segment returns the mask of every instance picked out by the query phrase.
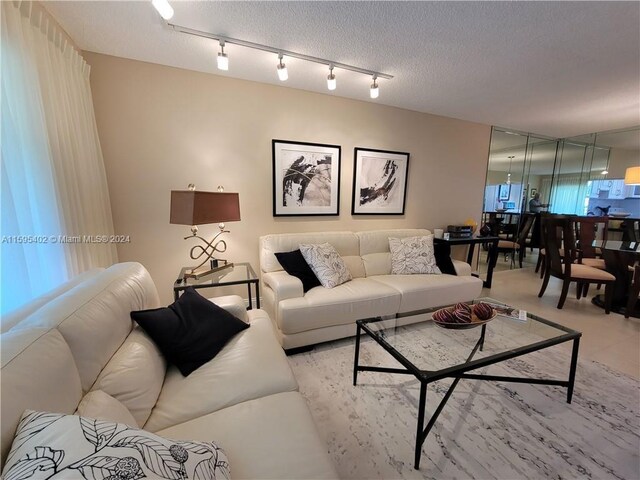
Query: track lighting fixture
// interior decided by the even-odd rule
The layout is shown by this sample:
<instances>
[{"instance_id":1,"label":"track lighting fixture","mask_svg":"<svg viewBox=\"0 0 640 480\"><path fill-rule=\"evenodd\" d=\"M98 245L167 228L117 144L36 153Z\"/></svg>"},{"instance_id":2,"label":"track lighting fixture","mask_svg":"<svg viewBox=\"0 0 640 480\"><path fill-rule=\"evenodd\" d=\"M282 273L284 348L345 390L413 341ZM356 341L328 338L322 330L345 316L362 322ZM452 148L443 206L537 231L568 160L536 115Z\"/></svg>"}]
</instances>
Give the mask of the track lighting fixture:
<instances>
[{"instance_id":1,"label":"track lighting fixture","mask_svg":"<svg viewBox=\"0 0 640 480\"><path fill-rule=\"evenodd\" d=\"M277 70L279 81L286 81L288 77L288 70L283 60L284 56L315 63L329 66L329 74L327 78L327 88L331 91L335 90L337 86L336 76L333 72L334 67L345 70L371 76L373 81L370 87L370 97L374 99L379 97L379 87L377 83L377 78L393 79L393 76L385 73L362 68L352 65L334 61L329 59L308 55L263 44L230 37L174 24L167 22L166 26L178 32L189 35L218 41L220 45L220 51L217 57L217 63L218 69L226 71L229 69L229 60L227 55L224 51L225 44L228 43L248 48L277 54L279 59ZM167 0L152 0L153 5L166 21L173 16L173 10Z\"/></svg>"},{"instance_id":2,"label":"track lighting fixture","mask_svg":"<svg viewBox=\"0 0 640 480\"><path fill-rule=\"evenodd\" d=\"M219 43L221 50L218 54L217 59L217 66L219 70L228 71L229 67L229 60L228 55L224 53L225 40L221 40Z\"/></svg>"},{"instance_id":3,"label":"track lighting fixture","mask_svg":"<svg viewBox=\"0 0 640 480\"><path fill-rule=\"evenodd\" d=\"M333 70L334 66L330 64L329 69L329 74L327 77L327 88L331 91L335 90L337 85L336 78L334 74L333 75Z\"/></svg>"},{"instance_id":4,"label":"track lighting fixture","mask_svg":"<svg viewBox=\"0 0 640 480\"><path fill-rule=\"evenodd\" d=\"M378 85L376 81L378 76L374 74L372 77L373 81L370 88L370 98L375 99L379 97L379 89Z\"/></svg>"},{"instance_id":5,"label":"track lighting fixture","mask_svg":"<svg viewBox=\"0 0 640 480\"><path fill-rule=\"evenodd\" d=\"M152 4L164 20L168 20L172 18L174 14L174 10L170 5L167 0L152 0Z\"/></svg>"},{"instance_id":6,"label":"track lighting fixture","mask_svg":"<svg viewBox=\"0 0 640 480\"><path fill-rule=\"evenodd\" d=\"M283 55L279 53L278 59L279 57L279 63L277 66L277 73L280 81L286 81L288 78L288 73L286 65L283 62Z\"/></svg>"}]
</instances>

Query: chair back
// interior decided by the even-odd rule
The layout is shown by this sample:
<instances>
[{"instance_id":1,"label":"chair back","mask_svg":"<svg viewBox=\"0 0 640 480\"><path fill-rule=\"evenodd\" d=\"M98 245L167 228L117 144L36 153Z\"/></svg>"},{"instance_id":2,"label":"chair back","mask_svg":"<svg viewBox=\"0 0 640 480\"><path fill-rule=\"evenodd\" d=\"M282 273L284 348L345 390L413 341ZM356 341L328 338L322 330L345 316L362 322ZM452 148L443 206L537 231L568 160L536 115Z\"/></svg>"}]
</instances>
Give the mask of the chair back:
<instances>
[{"instance_id":1,"label":"chair back","mask_svg":"<svg viewBox=\"0 0 640 480\"><path fill-rule=\"evenodd\" d=\"M593 245L594 240L599 239L605 240L607 237L609 216L581 216L575 218L575 229L578 247L582 253L583 258L596 258L596 251Z\"/></svg>"},{"instance_id":2,"label":"chair back","mask_svg":"<svg viewBox=\"0 0 640 480\"><path fill-rule=\"evenodd\" d=\"M516 241L521 247L525 246L527 239L536 218L536 213L524 213L520 220L520 229Z\"/></svg>"},{"instance_id":3,"label":"chair back","mask_svg":"<svg viewBox=\"0 0 640 480\"><path fill-rule=\"evenodd\" d=\"M573 261L575 246L575 239L572 227L572 218L565 216L550 216L542 219L542 232L546 253L545 257L546 267L552 275L563 278L566 275L571 275L571 265ZM561 255L561 250L564 246L564 255Z\"/></svg>"},{"instance_id":4,"label":"chair back","mask_svg":"<svg viewBox=\"0 0 640 480\"><path fill-rule=\"evenodd\" d=\"M629 242L638 242L638 236L636 232L638 230L637 226L640 225L640 220L634 219L626 219L621 222L620 227L622 231L622 241Z\"/></svg>"}]
</instances>

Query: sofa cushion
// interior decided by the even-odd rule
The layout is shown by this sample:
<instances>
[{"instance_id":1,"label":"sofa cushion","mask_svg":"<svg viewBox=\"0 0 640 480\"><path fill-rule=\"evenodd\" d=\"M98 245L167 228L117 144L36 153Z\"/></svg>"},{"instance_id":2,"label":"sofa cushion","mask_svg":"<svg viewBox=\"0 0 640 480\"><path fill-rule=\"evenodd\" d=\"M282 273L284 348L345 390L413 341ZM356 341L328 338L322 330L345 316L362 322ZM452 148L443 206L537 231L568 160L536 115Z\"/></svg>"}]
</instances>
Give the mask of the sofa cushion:
<instances>
[{"instance_id":1,"label":"sofa cushion","mask_svg":"<svg viewBox=\"0 0 640 480\"><path fill-rule=\"evenodd\" d=\"M131 316L146 332L156 343L169 362L176 366L185 377L215 356L232 337L249 326L219 306L201 296L193 287L188 287L176 301L167 307L141 311L132 311Z\"/></svg>"},{"instance_id":2,"label":"sofa cushion","mask_svg":"<svg viewBox=\"0 0 640 480\"><path fill-rule=\"evenodd\" d=\"M436 262L433 245L433 235L427 236L420 236L400 238L390 237L389 241L391 256L391 262L392 274L441 274Z\"/></svg>"},{"instance_id":3,"label":"sofa cushion","mask_svg":"<svg viewBox=\"0 0 640 480\"><path fill-rule=\"evenodd\" d=\"M102 390L125 405L140 426L146 422L157 399L163 384L166 371L166 360L156 345L139 326L136 326L119 350L113 356L100 374L92 388L94 390Z\"/></svg>"},{"instance_id":4,"label":"sofa cushion","mask_svg":"<svg viewBox=\"0 0 640 480\"><path fill-rule=\"evenodd\" d=\"M322 285L326 288L333 288L352 279L350 272L345 263L333 246L327 243L321 244L300 244L300 251Z\"/></svg>"},{"instance_id":5,"label":"sofa cushion","mask_svg":"<svg viewBox=\"0 0 640 480\"><path fill-rule=\"evenodd\" d=\"M275 256L275 252L291 251L299 248L299 244L309 244L330 243L343 258L349 256L360 256L358 237L353 232L312 232L310 233L295 233L267 235L260 238L260 267L263 272L271 272L282 270L282 268Z\"/></svg>"},{"instance_id":6,"label":"sofa cushion","mask_svg":"<svg viewBox=\"0 0 640 480\"><path fill-rule=\"evenodd\" d=\"M362 258L367 276L382 275L386 275L391 274L391 256L390 252L383 252L379 253L372 253L361 256Z\"/></svg>"},{"instance_id":7,"label":"sofa cushion","mask_svg":"<svg viewBox=\"0 0 640 480\"><path fill-rule=\"evenodd\" d=\"M14 329L1 335L1 346L0 350L2 361L1 377L2 395L0 405L0 423L2 448L0 452L0 458L5 461L20 419L25 409L50 410L72 414L76 409L82 397L81 381L71 350L60 333L56 330L39 329L19 330Z\"/></svg>"},{"instance_id":8,"label":"sofa cushion","mask_svg":"<svg viewBox=\"0 0 640 480\"><path fill-rule=\"evenodd\" d=\"M363 256L374 253L381 253L390 252L388 239L391 237L398 238L402 238L416 236L425 236L431 234L430 230L422 229L390 229L388 230L379 230L356 232L355 234L359 240L359 254Z\"/></svg>"},{"instance_id":9,"label":"sofa cushion","mask_svg":"<svg viewBox=\"0 0 640 480\"><path fill-rule=\"evenodd\" d=\"M451 246L447 243L438 243L434 245L434 253L437 266L441 273L446 274L453 275L457 275L455 267L450 255L451 253Z\"/></svg>"},{"instance_id":10,"label":"sofa cushion","mask_svg":"<svg viewBox=\"0 0 640 480\"><path fill-rule=\"evenodd\" d=\"M12 330L37 327L57 328L64 338L72 353L80 375L83 392L88 392L105 365L123 343L133 328L130 311L157 307L159 302L156 288L149 274L143 266L138 263L121 263L112 266L44 305L33 314L16 325Z\"/></svg>"},{"instance_id":11,"label":"sofa cushion","mask_svg":"<svg viewBox=\"0 0 640 480\"><path fill-rule=\"evenodd\" d=\"M410 312L433 307L442 306L475 299L480 295L484 283L478 278L470 276L434 275L383 275L379 276L367 277L373 281L385 285L398 291L402 296L398 312Z\"/></svg>"},{"instance_id":12,"label":"sofa cushion","mask_svg":"<svg viewBox=\"0 0 640 480\"><path fill-rule=\"evenodd\" d=\"M400 306L400 293L395 289L366 278L357 278L331 289L315 288L306 293L303 297L287 299L279 302L277 320L279 329L285 334L292 334L324 327L352 323L358 319L395 313Z\"/></svg>"},{"instance_id":13,"label":"sofa cushion","mask_svg":"<svg viewBox=\"0 0 640 480\"><path fill-rule=\"evenodd\" d=\"M178 439L192 439L205 441L213 437L224 447L232 467L232 474L235 479L335 479L339 478L328 454L326 445L319 435L304 398L297 392L276 394L245 402L208 415L158 432L160 435Z\"/></svg>"},{"instance_id":14,"label":"sofa cushion","mask_svg":"<svg viewBox=\"0 0 640 480\"><path fill-rule=\"evenodd\" d=\"M79 478L94 479L118 479L161 478L170 479L193 478L230 479L229 463L224 452L209 437L206 442L183 441L167 439L143 430L112 422L108 422L77 416L27 410L23 416L3 472L3 478L11 479L42 478L75 479Z\"/></svg>"},{"instance_id":15,"label":"sofa cushion","mask_svg":"<svg viewBox=\"0 0 640 480\"><path fill-rule=\"evenodd\" d=\"M211 360L187 377L183 377L174 366L169 367L162 390L155 406L144 428L154 431L184 422L244 401L275 393L297 389L297 384L281 347L276 339L271 320L263 310L250 310L249 315L251 327L239 333Z\"/></svg>"},{"instance_id":16,"label":"sofa cushion","mask_svg":"<svg viewBox=\"0 0 640 480\"><path fill-rule=\"evenodd\" d=\"M96 390L88 393L81 401L76 412L77 415L84 417L124 424L136 428L139 426L135 419L124 405L113 397L100 390Z\"/></svg>"},{"instance_id":17,"label":"sofa cushion","mask_svg":"<svg viewBox=\"0 0 640 480\"><path fill-rule=\"evenodd\" d=\"M317 277L301 253L300 249L289 252L277 252L275 255L279 262L287 273L297 278L302 282L303 288L303 293L321 284Z\"/></svg>"}]
</instances>

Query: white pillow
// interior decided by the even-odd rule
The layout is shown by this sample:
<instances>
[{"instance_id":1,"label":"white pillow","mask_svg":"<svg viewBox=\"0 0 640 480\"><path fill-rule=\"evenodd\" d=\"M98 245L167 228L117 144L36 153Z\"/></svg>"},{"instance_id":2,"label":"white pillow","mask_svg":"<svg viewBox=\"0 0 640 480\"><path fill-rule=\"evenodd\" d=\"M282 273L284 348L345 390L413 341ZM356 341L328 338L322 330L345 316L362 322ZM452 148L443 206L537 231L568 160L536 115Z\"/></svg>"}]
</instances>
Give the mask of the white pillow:
<instances>
[{"instance_id":1,"label":"white pillow","mask_svg":"<svg viewBox=\"0 0 640 480\"><path fill-rule=\"evenodd\" d=\"M332 288L353 279L344 261L332 245L328 243L322 244L300 244L299 247L304 258L324 288Z\"/></svg>"},{"instance_id":2,"label":"white pillow","mask_svg":"<svg viewBox=\"0 0 640 480\"><path fill-rule=\"evenodd\" d=\"M391 268L392 274L442 274L437 266L435 258L433 242L434 235L400 238L389 238L389 244L391 255Z\"/></svg>"},{"instance_id":3,"label":"white pillow","mask_svg":"<svg viewBox=\"0 0 640 480\"><path fill-rule=\"evenodd\" d=\"M170 440L143 430L132 428L125 425L70 415L37 412L26 409L21 419L2 473L2 478L8 480L21 478L48 478L54 475L56 479L100 479L115 478L133 480L144 478L193 479L230 479L230 472L227 457L217 445L211 442L191 442Z\"/></svg>"},{"instance_id":4,"label":"white pillow","mask_svg":"<svg viewBox=\"0 0 640 480\"><path fill-rule=\"evenodd\" d=\"M124 424L136 428L139 426L129 410L119 401L101 390L97 390L90 392L84 396L77 409L76 414L80 416Z\"/></svg>"}]
</instances>

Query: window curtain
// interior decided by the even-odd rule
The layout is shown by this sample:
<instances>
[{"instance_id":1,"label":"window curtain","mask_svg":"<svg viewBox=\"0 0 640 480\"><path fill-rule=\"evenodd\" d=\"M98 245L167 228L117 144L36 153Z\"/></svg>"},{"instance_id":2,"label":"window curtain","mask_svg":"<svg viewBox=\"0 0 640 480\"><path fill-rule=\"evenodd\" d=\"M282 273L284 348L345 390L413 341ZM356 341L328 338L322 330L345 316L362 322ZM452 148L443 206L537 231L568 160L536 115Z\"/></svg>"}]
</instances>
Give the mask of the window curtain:
<instances>
[{"instance_id":1,"label":"window curtain","mask_svg":"<svg viewBox=\"0 0 640 480\"><path fill-rule=\"evenodd\" d=\"M114 233L105 171L96 126L89 80L89 67L42 7L28 2L1 2L1 8L1 148L1 265L0 313L8 313L81 272L94 267L110 265L118 260L115 245L108 242L108 237Z\"/></svg>"},{"instance_id":2,"label":"window curtain","mask_svg":"<svg viewBox=\"0 0 640 480\"><path fill-rule=\"evenodd\" d=\"M551 193L551 201L550 212L560 214L583 214L584 204L584 200L586 193L587 183L583 182L580 174L575 175L560 175Z\"/></svg>"}]
</instances>

